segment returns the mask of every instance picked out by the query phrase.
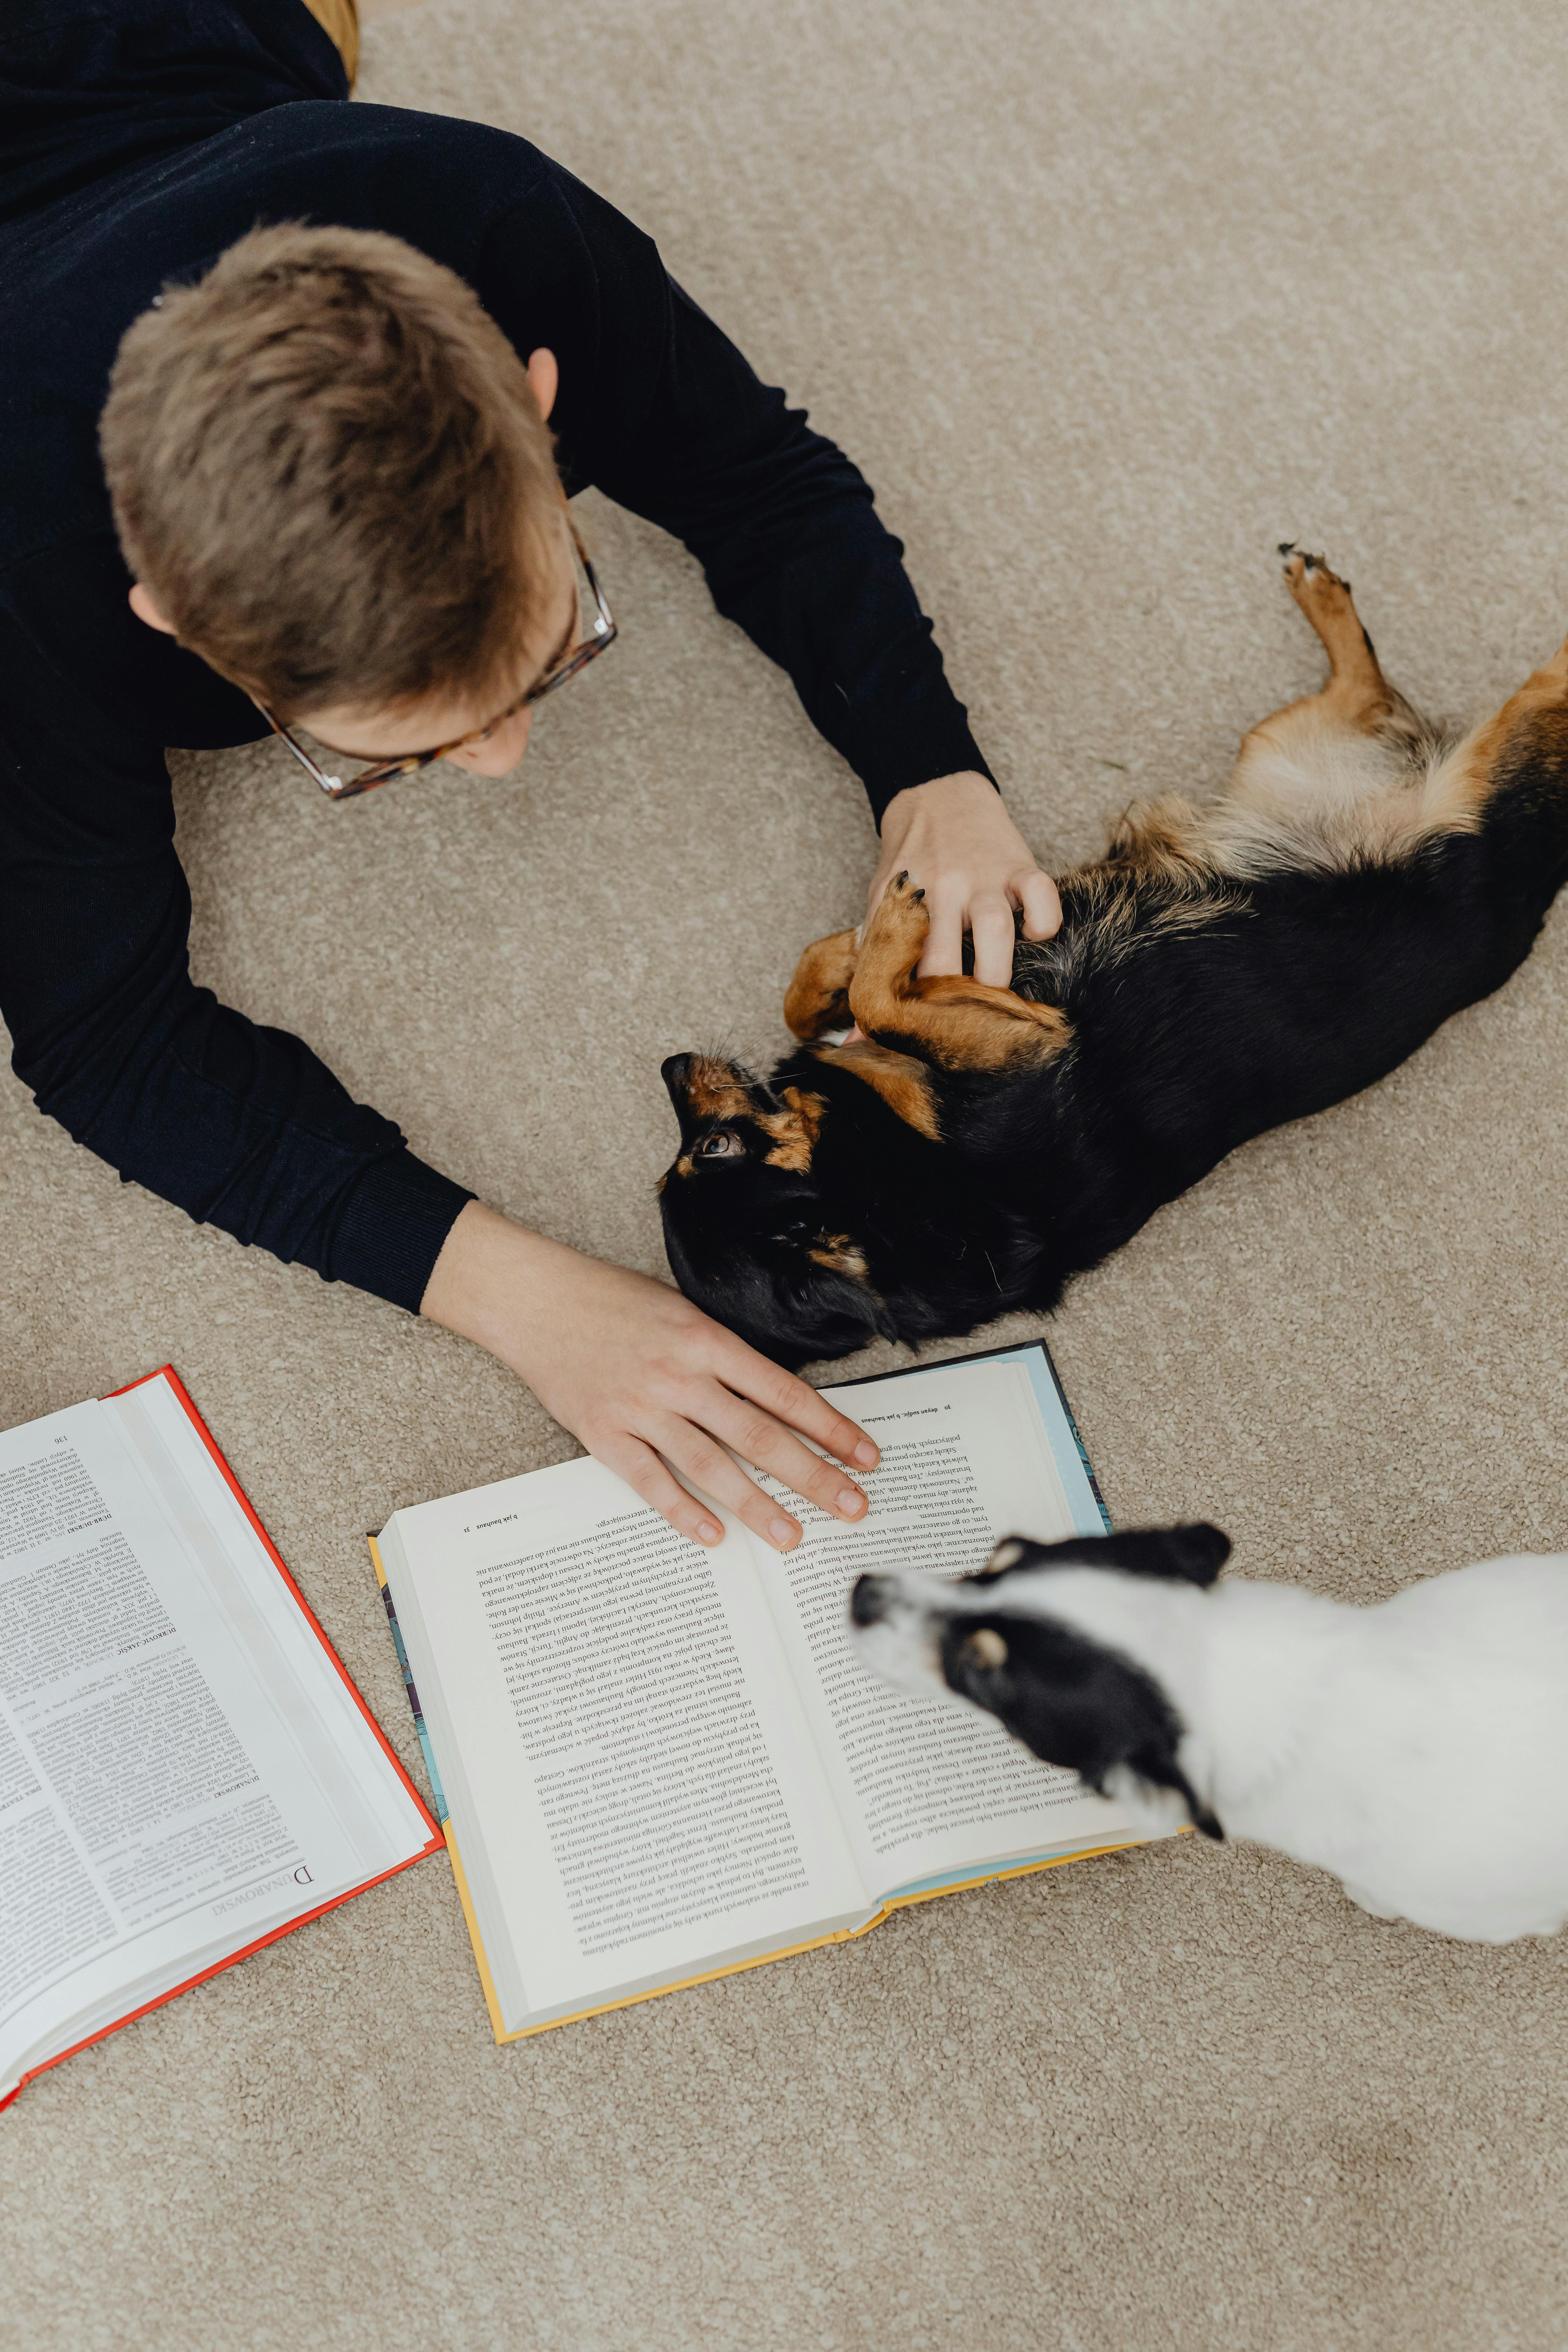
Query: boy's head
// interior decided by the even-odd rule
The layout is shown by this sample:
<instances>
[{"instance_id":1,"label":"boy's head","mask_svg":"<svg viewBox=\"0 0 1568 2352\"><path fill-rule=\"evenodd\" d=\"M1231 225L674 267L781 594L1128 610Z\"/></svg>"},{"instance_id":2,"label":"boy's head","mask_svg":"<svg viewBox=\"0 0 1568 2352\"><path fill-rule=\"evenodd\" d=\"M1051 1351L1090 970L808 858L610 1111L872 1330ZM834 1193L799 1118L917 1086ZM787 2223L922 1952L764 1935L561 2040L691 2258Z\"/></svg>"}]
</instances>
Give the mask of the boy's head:
<instances>
[{"instance_id":1,"label":"boy's head","mask_svg":"<svg viewBox=\"0 0 1568 2352\"><path fill-rule=\"evenodd\" d=\"M227 250L197 285L170 287L122 339L100 425L101 448L121 548L137 582L136 608L283 719L321 719L323 739L371 754L416 748L482 727L541 671L576 613L568 537L547 422L554 364L542 352L529 370L461 278L399 240L376 233L289 225L256 231Z\"/></svg>"}]
</instances>

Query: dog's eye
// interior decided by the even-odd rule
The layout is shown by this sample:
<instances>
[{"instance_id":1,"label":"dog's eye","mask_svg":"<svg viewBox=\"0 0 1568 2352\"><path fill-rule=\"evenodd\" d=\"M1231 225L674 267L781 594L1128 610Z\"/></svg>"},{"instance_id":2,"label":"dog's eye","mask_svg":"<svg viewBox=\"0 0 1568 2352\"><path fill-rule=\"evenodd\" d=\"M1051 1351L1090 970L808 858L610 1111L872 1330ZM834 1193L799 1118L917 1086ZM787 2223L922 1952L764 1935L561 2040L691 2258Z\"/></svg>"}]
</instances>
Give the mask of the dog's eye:
<instances>
[{"instance_id":1,"label":"dog's eye","mask_svg":"<svg viewBox=\"0 0 1568 2352\"><path fill-rule=\"evenodd\" d=\"M744 1147L738 1135L731 1130L717 1130L702 1138L694 1148L694 1157L708 1159L744 1155Z\"/></svg>"},{"instance_id":2,"label":"dog's eye","mask_svg":"<svg viewBox=\"0 0 1568 2352\"><path fill-rule=\"evenodd\" d=\"M807 1220L795 1220L775 1231L773 1237L775 1241L788 1243L799 1243L806 1239L812 1231Z\"/></svg>"}]
</instances>

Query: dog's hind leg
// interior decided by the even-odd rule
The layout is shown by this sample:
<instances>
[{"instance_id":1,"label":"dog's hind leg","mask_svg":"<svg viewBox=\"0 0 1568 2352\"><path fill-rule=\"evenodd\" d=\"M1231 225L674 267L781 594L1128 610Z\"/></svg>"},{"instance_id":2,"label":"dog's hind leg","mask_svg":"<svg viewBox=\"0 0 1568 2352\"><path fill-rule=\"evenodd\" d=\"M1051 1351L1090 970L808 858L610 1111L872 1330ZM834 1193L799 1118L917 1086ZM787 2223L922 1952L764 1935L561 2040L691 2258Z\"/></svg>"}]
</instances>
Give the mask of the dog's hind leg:
<instances>
[{"instance_id":1,"label":"dog's hind leg","mask_svg":"<svg viewBox=\"0 0 1568 2352\"><path fill-rule=\"evenodd\" d=\"M930 929L923 892L911 887L906 872L890 883L868 925L848 990L848 1003L860 1030L879 1044L903 1051L943 1070L1010 1073L1044 1063L1061 1052L1070 1040L1071 1026L1058 1007L1027 1002L1016 994L962 975L919 976L916 970Z\"/></svg>"},{"instance_id":2,"label":"dog's hind leg","mask_svg":"<svg viewBox=\"0 0 1568 2352\"><path fill-rule=\"evenodd\" d=\"M1526 833L1535 838L1535 854L1554 864L1568 843L1568 645L1566 641L1549 662L1535 670L1493 717L1475 729L1433 770L1421 794L1419 832L1476 832L1506 797L1515 802Z\"/></svg>"},{"instance_id":3,"label":"dog's hind leg","mask_svg":"<svg viewBox=\"0 0 1568 2352\"><path fill-rule=\"evenodd\" d=\"M1414 710L1384 677L1371 639L1355 611L1350 587L1319 558L1285 542L1279 551L1285 557L1284 576L1293 598L1320 637L1330 660L1330 678L1322 689L1282 708L1250 730L1240 748L1243 769L1258 752L1300 751L1304 740L1338 729L1401 741L1413 750L1426 740L1428 731Z\"/></svg>"}]
</instances>

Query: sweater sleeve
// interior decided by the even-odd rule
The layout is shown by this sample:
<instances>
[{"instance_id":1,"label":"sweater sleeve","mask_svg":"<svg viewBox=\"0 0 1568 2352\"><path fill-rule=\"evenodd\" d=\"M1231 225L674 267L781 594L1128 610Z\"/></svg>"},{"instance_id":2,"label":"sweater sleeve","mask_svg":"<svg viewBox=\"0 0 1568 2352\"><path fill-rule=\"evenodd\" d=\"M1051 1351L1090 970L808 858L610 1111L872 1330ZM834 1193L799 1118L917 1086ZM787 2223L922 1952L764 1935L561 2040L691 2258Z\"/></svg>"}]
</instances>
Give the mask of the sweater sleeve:
<instances>
[{"instance_id":1,"label":"sweater sleeve","mask_svg":"<svg viewBox=\"0 0 1568 2352\"><path fill-rule=\"evenodd\" d=\"M900 789L963 770L989 773L904 566L902 544L882 525L868 481L847 457L756 375L738 349L666 272L652 240L556 166L554 189L584 252L581 279L598 298L591 322L577 301L574 341L595 355L587 385L563 381L557 416L563 468L573 488L593 482L616 502L677 535L700 561L718 608L789 673L810 719L862 779L877 818ZM520 214L497 222L486 241L480 289L504 326L520 310L516 288L532 256L517 250L525 226ZM538 199L526 226L537 234Z\"/></svg>"},{"instance_id":2,"label":"sweater sleeve","mask_svg":"<svg viewBox=\"0 0 1568 2352\"><path fill-rule=\"evenodd\" d=\"M13 1067L44 1110L121 1173L237 1238L416 1311L444 1238L469 1193L412 1155L395 1124L354 1100L307 1045L279 1030L252 1023L191 980L188 960L190 893L174 846L174 805L162 750L121 740L89 706L69 703L36 646L0 613L0 1007L13 1041Z\"/></svg>"}]
</instances>

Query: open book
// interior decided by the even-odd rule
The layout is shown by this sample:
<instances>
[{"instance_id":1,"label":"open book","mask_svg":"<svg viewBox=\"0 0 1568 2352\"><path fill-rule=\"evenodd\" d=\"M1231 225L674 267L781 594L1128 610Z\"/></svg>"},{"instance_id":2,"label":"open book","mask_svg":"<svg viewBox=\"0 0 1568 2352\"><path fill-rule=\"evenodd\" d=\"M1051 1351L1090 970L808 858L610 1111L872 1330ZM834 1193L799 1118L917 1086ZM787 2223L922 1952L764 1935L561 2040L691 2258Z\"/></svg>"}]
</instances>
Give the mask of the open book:
<instances>
[{"instance_id":1,"label":"open book","mask_svg":"<svg viewBox=\"0 0 1568 2352\"><path fill-rule=\"evenodd\" d=\"M167 1368L111 1398L77 1405L0 1435L0 2105L32 2074L440 1845L440 1834L319 1629L173 1371Z\"/></svg>"},{"instance_id":2,"label":"open book","mask_svg":"<svg viewBox=\"0 0 1568 2352\"><path fill-rule=\"evenodd\" d=\"M790 1497L805 1532L791 1555L773 1554L724 1512L725 1541L708 1552L676 1534L607 1470L584 1459L395 1513L374 1546L470 1928L494 2032L501 2041L865 1930L900 1904L1139 1840L1125 1814L1028 1753L984 1714L897 1693L864 1673L846 1640L847 1592L860 1571L900 1565L972 1573L1006 1532L1054 1538L1108 1526L1045 1349L1037 1346L826 1391L882 1447L868 1520L851 1528Z\"/></svg>"}]
</instances>

